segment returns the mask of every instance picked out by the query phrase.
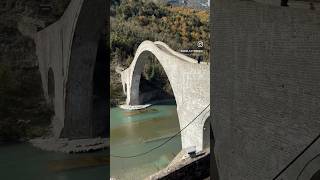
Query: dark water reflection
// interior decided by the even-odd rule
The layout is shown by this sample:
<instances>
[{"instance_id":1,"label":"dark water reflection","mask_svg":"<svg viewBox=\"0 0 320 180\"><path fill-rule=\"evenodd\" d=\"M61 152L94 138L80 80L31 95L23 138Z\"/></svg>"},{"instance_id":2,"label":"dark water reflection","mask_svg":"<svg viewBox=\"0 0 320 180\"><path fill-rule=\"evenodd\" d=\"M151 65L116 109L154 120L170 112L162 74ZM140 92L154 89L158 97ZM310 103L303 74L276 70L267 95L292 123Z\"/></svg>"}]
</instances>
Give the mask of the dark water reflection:
<instances>
[{"instance_id":1,"label":"dark water reflection","mask_svg":"<svg viewBox=\"0 0 320 180\"><path fill-rule=\"evenodd\" d=\"M33 147L29 144L14 144L12 145L0 146L0 179L3 180L87 180L91 179L96 180L105 180L109 176L108 169L109 159L107 151L103 151L91 153L79 154L70 154L47 152Z\"/></svg>"}]
</instances>

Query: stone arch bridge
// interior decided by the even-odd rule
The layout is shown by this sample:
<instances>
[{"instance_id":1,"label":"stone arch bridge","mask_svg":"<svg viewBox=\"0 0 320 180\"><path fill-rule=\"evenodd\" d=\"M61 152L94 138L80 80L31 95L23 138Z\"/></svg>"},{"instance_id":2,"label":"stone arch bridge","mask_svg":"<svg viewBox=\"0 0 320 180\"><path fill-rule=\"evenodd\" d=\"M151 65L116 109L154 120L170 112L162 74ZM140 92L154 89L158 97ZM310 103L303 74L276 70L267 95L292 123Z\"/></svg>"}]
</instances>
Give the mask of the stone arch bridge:
<instances>
[{"instance_id":1,"label":"stone arch bridge","mask_svg":"<svg viewBox=\"0 0 320 180\"><path fill-rule=\"evenodd\" d=\"M145 64L148 60L150 53L153 54L162 66L169 80L174 94L177 106L177 111L179 120L180 128L184 127L195 118L195 121L182 131L181 135L182 141L182 148L186 148L192 146L196 146L197 151L202 150L209 140L209 136L207 136L210 127L205 128L205 123L210 114L210 105L209 107L210 99L210 84L209 80L210 76L209 64L205 63L198 63L196 60L186 56L173 50L166 44L158 41L154 42L149 41L145 41L140 44L137 50L133 61L128 68L120 72L124 92L127 96L126 103L128 105L140 105L141 101L139 94L139 87L141 75Z\"/></svg>"},{"instance_id":2,"label":"stone arch bridge","mask_svg":"<svg viewBox=\"0 0 320 180\"><path fill-rule=\"evenodd\" d=\"M106 35L102 33L107 29L107 9L105 0L72 0L64 14L58 21L39 32L35 36L36 47L44 93L48 103L52 105L55 114L52 122L55 138L82 139L108 136L109 123L108 118L108 80L106 46ZM150 52L155 55L163 67L170 81L177 103L177 109L180 123L180 127L183 127L200 113L199 117L188 128L182 132L182 141L183 147L196 146L197 150L201 150L205 144L203 139L207 138L203 130L205 121L209 115L210 108L206 108L209 104L209 65L204 63L198 64L196 60L185 56L172 50L165 44L161 42L155 42L145 41L139 47L136 53L135 59L129 68L121 73L123 83L128 94L127 103L131 105L139 104L139 87L140 77L143 65L147 59L145 55Z\"/></svg>"},{"instance_id":3,"label":"stone arch bridge","mask_svg":"<svg viewBox=\"0 0 320 180\"><path fill-rule=\"evenodd\" d=\"M82 139L108 136L108 127L109 127L107 110L108 104L107 98L108 94L107 76L108 72L105 32L107 29L107 1L103 0L72 0L64 14L57 22L38 32L35 36L36 48L43 87L45 97L52 106L55 114L52 122L55 138Z\"/></svg>"}]
</instances>

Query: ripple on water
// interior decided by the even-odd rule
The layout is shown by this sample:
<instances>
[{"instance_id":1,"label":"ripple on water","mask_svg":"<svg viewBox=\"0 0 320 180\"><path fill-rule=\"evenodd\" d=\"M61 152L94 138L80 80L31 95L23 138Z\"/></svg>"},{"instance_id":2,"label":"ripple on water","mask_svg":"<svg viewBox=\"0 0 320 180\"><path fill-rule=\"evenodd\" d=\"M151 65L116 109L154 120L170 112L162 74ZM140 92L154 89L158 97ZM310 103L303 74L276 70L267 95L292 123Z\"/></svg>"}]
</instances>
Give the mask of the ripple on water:
<instances>
[{"instance_id":1,"label":"ripple on water","mask_svg":"<svg viewBox=\"0 0 320 180\"><path fill-rule=\"evenodd\" d=\"M111 148L111 154L126 156L144 152L160 144L176 133L180 129L175 105L154 105L154 106L141 110L128 111L117 108L112 108L110 117L111 121L111 136L110 140ZM178 136L164 146L146 155L130 159L120 159L111 157L110 162L111 176L122 180L131 179L142 179L166 167L181 149L181 141L180 136Z\"/></svg>"}]
</instances>

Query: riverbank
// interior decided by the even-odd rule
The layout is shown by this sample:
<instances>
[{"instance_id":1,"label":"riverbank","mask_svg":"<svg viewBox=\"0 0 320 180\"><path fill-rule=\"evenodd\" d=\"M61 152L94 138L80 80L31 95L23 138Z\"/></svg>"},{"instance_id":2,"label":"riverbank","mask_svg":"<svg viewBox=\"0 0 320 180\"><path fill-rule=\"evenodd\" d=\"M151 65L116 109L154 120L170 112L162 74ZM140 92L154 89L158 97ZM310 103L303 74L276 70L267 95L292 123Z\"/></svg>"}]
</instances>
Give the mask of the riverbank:
<instances>
[{"instance_id":1,"label":"riverbank","mask_svg":"<svg viewBox=\"0 0 320 180\"><path fill-rule=\"evenodd\" d=\"M34 146L41 149L46 151L50 151L68 153L79 153L96 151L101 150L108 148L109 148L109 138L98 138L84 139L72 140L66 139L46 138L36 138L38 139L34 139L30 140L30 143Z\"/></svg>"},{"instance_id":2,"label":"riverbank","mask_svg":"<svg viewBox=\"0 0 320 180\"><path fill-rule=\"evenodd\" d=\"M140 105L128 105L124 104L122 105L118 105L118 107L119 107L126 110L138 110L145 109L153 105L172 105L176 104L175 101L176 100L171 98L169 99L165 99L149 101L147 103Z\"/></svg>"},{"instance_id":3,"label":"riverbank","mask_svg":"<svg viewBox=\"0 0 320 180\"><path fill-rule=\"evenodd\" d=\"M179 154L175 157L167 167L148 177L143 180L149 180L170 179L207 179L210 175L209 169L210 165L210 149L206 149L201 152L199 152L195 158L191 158L184 150L181 150Z\"/></svg>"}]
</instances>

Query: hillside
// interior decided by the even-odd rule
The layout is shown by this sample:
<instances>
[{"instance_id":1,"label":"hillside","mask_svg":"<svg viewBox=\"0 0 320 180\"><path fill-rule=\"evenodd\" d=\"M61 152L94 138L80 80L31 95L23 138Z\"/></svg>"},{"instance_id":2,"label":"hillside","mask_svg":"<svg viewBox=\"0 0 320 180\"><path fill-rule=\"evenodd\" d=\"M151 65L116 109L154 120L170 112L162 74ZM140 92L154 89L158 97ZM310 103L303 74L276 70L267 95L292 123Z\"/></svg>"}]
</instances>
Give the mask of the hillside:
<instances>
[{"instance_id":1,"label":"hillside","mask_svg":"<svg viewBox=\"0 0 320 180\"><path fill-rule=\"evenodd\" d=\"M204 54L191 54L191 57L196 58L200 56L206 61L209 62L209 13L208 11L170 5L161 3L154 3L153 1L131 0L126 1L114 2L112 9L111 26L111 85L110 89L111 93L111 105L115 105L123 102L124 98L122 94L122 87L120 83L119 75L115 73L115 68L119 65L124 67L128 67L132 61L137 48L143 40L162 41L169 45L174 50L179 51L185 49L197 49L197 41L204 41ZM151 60L145 67L142 79L142 87L151 87L163 90L167 96L158 98L169 98L173 96L171 88L167 78L160 64L152 57L150 57Z\"/></svg>"}]
</instances>

